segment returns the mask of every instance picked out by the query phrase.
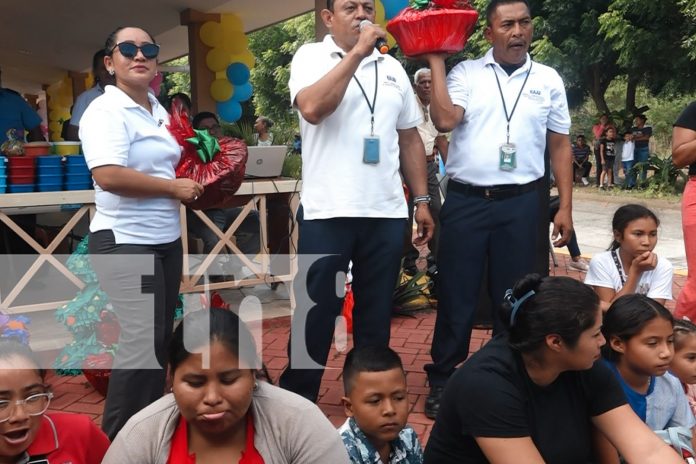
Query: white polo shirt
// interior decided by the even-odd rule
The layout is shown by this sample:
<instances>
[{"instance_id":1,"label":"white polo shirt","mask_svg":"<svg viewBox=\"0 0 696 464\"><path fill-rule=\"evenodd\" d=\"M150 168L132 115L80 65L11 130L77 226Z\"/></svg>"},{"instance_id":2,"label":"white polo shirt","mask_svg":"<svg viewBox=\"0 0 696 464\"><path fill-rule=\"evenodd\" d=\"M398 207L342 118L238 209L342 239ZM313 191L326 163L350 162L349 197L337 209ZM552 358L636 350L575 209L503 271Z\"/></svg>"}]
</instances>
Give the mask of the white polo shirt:
<instances>
[{"instance_id":1,"label":"white polo shirt","mask_svg":"<svg viewBox=\"0 0 696 464\"><path fill-rule=\"evenodd\" d=\"M168 114L153 95L148 93L152 109L152 114L132 100L129 96L115 86L109 85L102 96L95 99L87 108L80 122L79 133L85 158L90 170L100 166L115 165L131 168L151 176L167 179L175 179L175 170L181 155L181 149L166 127L169 122ZM179 201L169 197L136 198L123 196L105 191L95 183L96 214L90 226L90 231L112 230L117 244L162 244L172 242L180 237Z\"/></svg>"},{"instance_id":2,"label":"white polo shirt","mask_svg":"<svg viewBox=\"0 0 696 464\"><path fill-rule=\"evenodd\" d=\"M303 180L301 196L305 219L323 219L339 217L407 218L407 209L399 171L398 130L416 127L422 119L408 76L400 63L389 55L382 55L375 50L372 55L363 60L355 73L371 104L375 93L375 63L377 63L377 90L374 132L380 139L380 162L375 165L363 163L364 138L370 135L370 108L355 79L351 79L344 98L334 112L317 125L312 125L299 115L302 138ZM337 65L345 53L335 43L331 36L327 35L322 42L303 45L293 57L289 85L292 103L301 90L315 83Z\"/></svg>"},{"instance_id":3,"label":"white polo shirt","mask_svg":"<svg viewBox=\"0 0 696 464\"><path fill-rule=\"evenodd\" d=\"M465 109L463 120L454 130L451 137L446 166L447 175L458 182L481 186L508 184L526 184L544 176L544 153L546 145L547 129L562 134L569 134L571 124L565 90L562 79L554 69L536 62L532 63L528 54L524 65L509 76L494 60L491 48L484 57L459 63L448 75L447 86L453 103ZM510 142L516 144L517 158L517 168L512 171L504 171L499 168L499 155L500 145L506 142L507 119L494 73L498 76L507 107L507 112L511 112L529 69L532 64L530 74L510 123Z\"/></svg>"}]
</instances>

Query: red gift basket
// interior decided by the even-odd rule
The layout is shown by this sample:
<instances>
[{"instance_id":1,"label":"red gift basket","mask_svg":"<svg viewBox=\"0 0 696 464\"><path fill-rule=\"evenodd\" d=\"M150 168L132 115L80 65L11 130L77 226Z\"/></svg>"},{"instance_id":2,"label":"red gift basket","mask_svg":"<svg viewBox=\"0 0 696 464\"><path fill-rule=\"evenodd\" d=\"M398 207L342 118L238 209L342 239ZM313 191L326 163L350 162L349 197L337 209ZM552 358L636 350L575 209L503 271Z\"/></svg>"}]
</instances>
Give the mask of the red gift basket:
<instances>
[{"instance_id":1,"label":"red gift basket","mask_svg":"<svg viewBox=\"0 0 696 464\"><path fill-rule=\"evenodd\" d=\"M181 158L176 170L176 178L189 178L204 186L204 192L197 200L186 204L193 209L224 208L238 206L240 201L234 194L240 186L243 181L248 153L246 144L241 140L229 137L214 138L205 130L194 130L191 126L187 114L174 108L168 128L183 150Z\"/></svg>"},{"instance_id":2,"label":"red gift basket","mask_svg":"<svg viewBox=\"0 0 696 464\"><path fill-rule=\"evenodd\" d=\"M478 18L478 14L476 10L469 8L462 9L448 8L439 8L415 9L411 7L407 7L387 23L387 29L395 38L405 56L416 56L428 53L455 53L461 51L472 33ZM438 0L443 4L457 6L464 3L455 0Z\"/></svg>"}]
</instances>

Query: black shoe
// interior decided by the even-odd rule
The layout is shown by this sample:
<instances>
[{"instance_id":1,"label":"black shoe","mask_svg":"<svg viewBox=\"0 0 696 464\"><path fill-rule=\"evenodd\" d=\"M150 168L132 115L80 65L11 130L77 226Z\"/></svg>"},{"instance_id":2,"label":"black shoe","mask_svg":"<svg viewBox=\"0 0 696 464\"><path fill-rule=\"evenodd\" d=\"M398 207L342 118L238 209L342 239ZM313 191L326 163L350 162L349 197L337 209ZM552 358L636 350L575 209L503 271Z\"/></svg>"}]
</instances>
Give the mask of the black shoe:
<instances>
[{"instance_id":1,"label":"black shoe","mask_svg":"<svg viewBox=\"0 0 696 464\"><path fill-rule=\"evenodd\" d=\"M434 420L438 413L440 407L440 403L442 395L444 388L443 386L432 386L429 394L425 402L425 413L426 417Z\"/></svg>"}]
</instances>

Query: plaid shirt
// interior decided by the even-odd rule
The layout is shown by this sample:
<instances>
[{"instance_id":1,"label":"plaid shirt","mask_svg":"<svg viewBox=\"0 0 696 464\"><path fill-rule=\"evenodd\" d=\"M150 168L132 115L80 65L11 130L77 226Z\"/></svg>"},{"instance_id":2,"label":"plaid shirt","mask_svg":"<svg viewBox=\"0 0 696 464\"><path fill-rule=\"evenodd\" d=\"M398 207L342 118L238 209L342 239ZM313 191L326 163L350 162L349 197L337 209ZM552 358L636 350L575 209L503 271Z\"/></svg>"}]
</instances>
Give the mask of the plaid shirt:
<instances>
[{"instance_id":1,"label":"plaid shirt","mask_svg":"<svg viewBox=\"0 0 696 464\"><path fill-rule=\"evenodd\" d=\"M408 425L400 432L398 438L391 442L391 450L388 462L383 463L378 452L370 442L366 436L359 428L353 418L350 418L338 429L352 464L423 464L423 452L417 436L414 430Z\"/></svg>"}]
</instances>

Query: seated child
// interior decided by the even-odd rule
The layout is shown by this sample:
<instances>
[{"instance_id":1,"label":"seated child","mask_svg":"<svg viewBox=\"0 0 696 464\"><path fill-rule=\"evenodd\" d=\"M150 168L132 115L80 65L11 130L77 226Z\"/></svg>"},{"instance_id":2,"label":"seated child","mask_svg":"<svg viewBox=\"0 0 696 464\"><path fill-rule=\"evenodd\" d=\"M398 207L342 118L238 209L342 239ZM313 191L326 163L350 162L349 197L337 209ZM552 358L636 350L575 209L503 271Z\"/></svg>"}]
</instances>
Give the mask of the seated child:
<instances>
[{"instance_id":1,"label":"seated child","mask_svg":"<svg viewBox=\"0 0 696 464\"><path fill-rule=\"evenodd\" d=\"M687 396L692 411L696 416L696 326L691 321L683 319L682 320L676 319L674 325L674 345L675 355L670 367L671 372L679 379Z\"/></svg>"},{"instance_id":2,"label":"seated child","mask_svg":"<svg viewBox=\"0 0 696 464\"><path fill-rule=\"evenodd\" d=\"M345 395L342 400L348 419L338 430L353 464L421 464L423 460L423 453L415 431L406 424L409 408L405 373L400 359L397 353L387 347L367 346L353 349L347 354L343 370L343 379Z\"/></svg>"},{"instance_id":3,"label":"seated child","mask_svg":"<svg viewBox=\"0 0 696 464\"><path fill-rule=\"evenodd\" d=\"M667 371L674 356L673 339L673 316L663 305L644 295L630 294L621 297L614 302L604 316L602 332L606 340L603 353L608 366L613 370L623 389L627 399L634 412L654 431L659 431L674 427L693 428L696 422L679 380ZM598 447L599 452L604 458L600 462L613 462L606 459L608 453L616 457L616 451L609 452L610 444L599 442Z\"/></svg>"},{"instance_id":4,"label":"seated child","mask_svg":"<svg viewBox=\"0 0 696 464\"><path fill-rule=\"evenodd\" d=\"M653 212L644 206L636 204L626 204L617 209L612 220L613 240L608 251L595 254L590 262L584 284L592 286L600 299L600 305L604 311L621 296L631 294L644 294L663 305L666 300L672 299L672 281L673 267L667 259L659 258L654 252L657 242L659 220Z\"/></svg>"}]
</instances>

